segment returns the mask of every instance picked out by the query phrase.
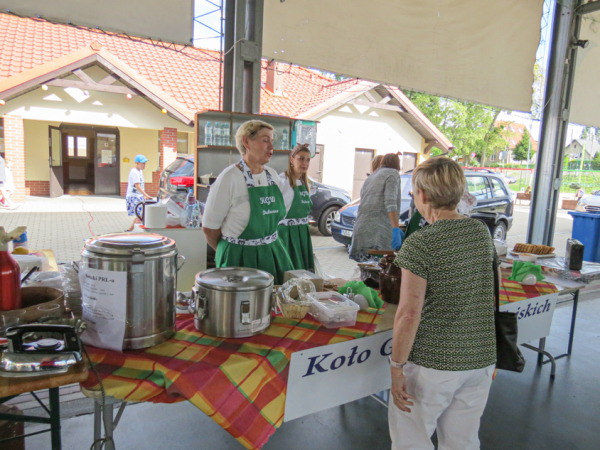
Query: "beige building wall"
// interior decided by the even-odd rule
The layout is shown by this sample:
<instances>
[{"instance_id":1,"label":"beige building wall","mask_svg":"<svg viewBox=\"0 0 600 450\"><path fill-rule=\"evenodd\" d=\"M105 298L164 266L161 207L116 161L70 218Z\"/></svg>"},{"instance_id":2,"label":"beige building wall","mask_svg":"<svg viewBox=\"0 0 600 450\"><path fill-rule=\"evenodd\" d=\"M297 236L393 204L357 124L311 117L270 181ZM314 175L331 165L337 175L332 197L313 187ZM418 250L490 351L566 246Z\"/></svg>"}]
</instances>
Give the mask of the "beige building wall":
<instances>
[{"instance_id":1,"label":"beige building wall","mask_svg":"<svg viewBox=\"0 0 600 450\"><path fill-rule=\"evenodd\" d=\"M399 151L416 154L419 162L419 155L424 147L424 140L418 132L396 112L379 109L373 109L367 106L347 103L318 119L317 132L317 143L324 146L323 173L322 182L344 189L350 192L353 190L355 153L356 149L367 149L374 150L376 155L382 155ZM361 96L359 100L369 101L366 97Z\"/></svg>"},{"instance_id":2,"label":"beige building wall","mask_svg":"<svg viewBox=\"0 0 600 450\"><path fill-rule=\"evenodd\" d=\"M25 156L25 180L49 181L49 130L48 126L60 126L60 122L53 122L29 120L24 120Z\"/></svg>"}]
</instances>

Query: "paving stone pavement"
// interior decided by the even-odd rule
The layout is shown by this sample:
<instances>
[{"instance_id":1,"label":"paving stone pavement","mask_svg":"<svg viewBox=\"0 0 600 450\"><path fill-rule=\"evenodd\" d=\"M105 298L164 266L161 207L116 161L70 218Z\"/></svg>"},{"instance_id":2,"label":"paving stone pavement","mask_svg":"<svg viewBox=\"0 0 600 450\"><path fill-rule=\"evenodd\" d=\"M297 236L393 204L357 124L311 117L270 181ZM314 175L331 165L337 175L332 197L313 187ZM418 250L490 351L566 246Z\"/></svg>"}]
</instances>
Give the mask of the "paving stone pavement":
<instances>
[{"instance_id":1,"label":"paving stone pavement","mask_svg":"<svg viewBox=\"0 0 600 450\"><path fill-rule=\"evenodd\" d=\"M84 241L96 235L123 231L128 228L133 218L127 216L124 198L113 196L75 196L66 195L52 199L45 197L27 197L27 201L14 211L0 210L0 225L7 230L23 225L28 227L29 249L52 249L58 261L78 260ZM323 236L312 226L313 244L318 260L328 275L332 277L348 278L352 276L356 264L348 258L346 247L336 242L330 237Z\"/></svg>"},{"instance_id":2,"label":"paving stone pavement","mask_svg":"<svg viewBox=\"0 0 600 450\"><path fill-rule=\"evenodd\" d=\"M15 211L0 210L0 223L7 231L19 226L27 226L29 248L36 249L53 249L57 261L79 260L79 256L85 240L97 235L123 231L131 225L132 218L127 216L124 198L113 196L108 197L94 196L71 196L67 195L56 198L38 197L30 197Z\"/></svg>"}]
</instances>

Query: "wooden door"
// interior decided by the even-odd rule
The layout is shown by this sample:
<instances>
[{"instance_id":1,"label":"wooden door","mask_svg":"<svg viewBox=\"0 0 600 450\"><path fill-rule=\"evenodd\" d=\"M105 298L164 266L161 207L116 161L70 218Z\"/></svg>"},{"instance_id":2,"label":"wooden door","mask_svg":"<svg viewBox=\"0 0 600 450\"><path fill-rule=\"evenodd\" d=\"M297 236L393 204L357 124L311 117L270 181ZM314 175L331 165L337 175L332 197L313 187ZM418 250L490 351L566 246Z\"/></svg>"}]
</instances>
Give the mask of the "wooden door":
<instances>
[{"instance_id":1,"label":"wooden door","mask_svg":"<svg viewBox=\"0 0 600 450\"><path fill-rule=\"evenodd\" d=\"M59 127L49 126L49 160L50 178L49 185L50 197L52 198L64 195L64 175L62 141L62 136Z\"/></svg>"},{"instance_id":2,"label":"wooden door","mask_svg":"<svg viewBox=\"0 0 600 450\"><path fill-rule=\"evenodd\" d=\"M354 170L354 178L352 194L352 199L354 200L360 197L360 191L368 175L371 171L371 166L374 155L374 150L364 149L355 149Z\"/></svg>"},{"instance_id":3,"label":"wooden door","mask_svg":"<svg viewBox=\"0 0 600 450\"><path fill-rule=\"evenodd\" d=\"M316 152L314 156L311 160L308 172L308 176L317 182L322 183L322 175L323 159L324 145L316 145Z\"/></svg>"}]
</instances>

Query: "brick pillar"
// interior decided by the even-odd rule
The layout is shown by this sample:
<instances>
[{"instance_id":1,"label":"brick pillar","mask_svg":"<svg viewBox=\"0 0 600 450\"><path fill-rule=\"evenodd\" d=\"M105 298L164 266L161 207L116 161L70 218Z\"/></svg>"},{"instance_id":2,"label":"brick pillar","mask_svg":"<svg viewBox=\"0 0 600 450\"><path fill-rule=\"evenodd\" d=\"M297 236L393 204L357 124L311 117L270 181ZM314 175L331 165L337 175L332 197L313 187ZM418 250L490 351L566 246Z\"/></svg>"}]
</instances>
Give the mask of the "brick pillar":
<instances>
[{"instance_id":1,"label":"brick pillar","mask_svg":"<svg viewBox=\"0 0 600 450\"><path fill-rule=\"evenodd\" d=\"M4 115L4 128L5 158L12 160L12 173L14 178L15 192L12 193L11 198L14 202L24 202L26 193L25 178L25 156L24 133L24 123L21 116L11 115Z\"/></svg>"},{"instance_id":2,"label":"brick pillar","mask_svg":"<svg viewBox=\"0 0 600 450\"><path fill-rule=\"evenodd\" d=\"M160 131L160 170L161 172L173 162L174 162L177 156L177 129L173 128L165 128Z\"/></svg>"}]
</instances>

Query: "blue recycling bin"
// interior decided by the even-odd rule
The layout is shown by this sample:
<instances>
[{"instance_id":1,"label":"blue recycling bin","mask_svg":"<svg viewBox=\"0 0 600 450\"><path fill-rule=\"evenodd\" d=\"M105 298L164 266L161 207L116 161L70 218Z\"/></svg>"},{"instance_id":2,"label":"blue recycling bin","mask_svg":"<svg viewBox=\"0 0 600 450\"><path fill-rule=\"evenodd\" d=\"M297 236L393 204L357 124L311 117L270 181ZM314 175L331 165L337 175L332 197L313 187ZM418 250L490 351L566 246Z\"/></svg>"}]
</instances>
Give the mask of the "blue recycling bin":
<instances>
[{"instance_id":1,"label":"blue recycling bin","mask_svg":"<svg viewBox=\"0 0 600 450\"><path fill-rule=\"evenodd\" d=\"M591 213L570 211L569 213L573 218L572 238L579 240L585 247L584 250L584 261L588 261L600 263L600 213Z\"/></svg>"}]
</instances>

